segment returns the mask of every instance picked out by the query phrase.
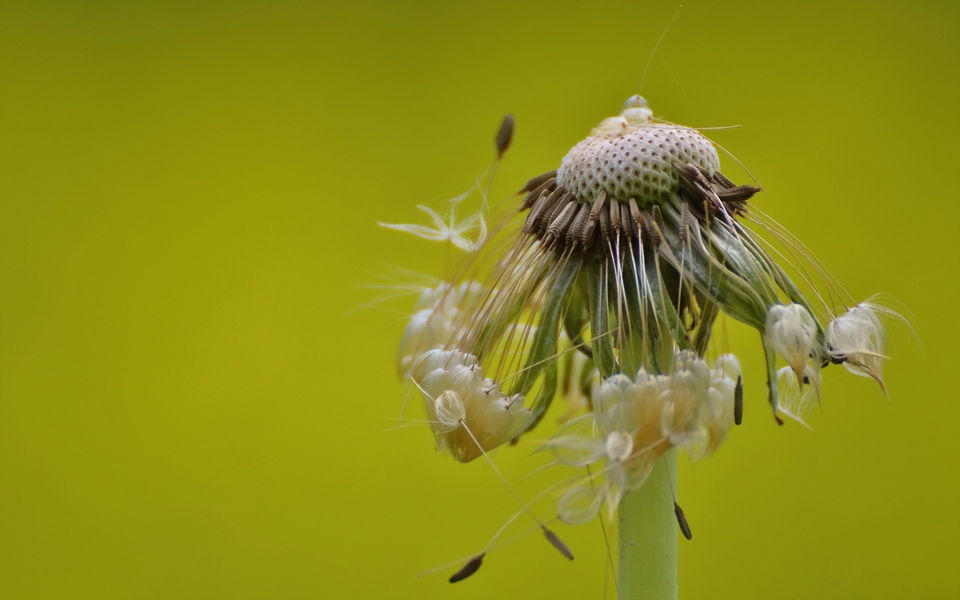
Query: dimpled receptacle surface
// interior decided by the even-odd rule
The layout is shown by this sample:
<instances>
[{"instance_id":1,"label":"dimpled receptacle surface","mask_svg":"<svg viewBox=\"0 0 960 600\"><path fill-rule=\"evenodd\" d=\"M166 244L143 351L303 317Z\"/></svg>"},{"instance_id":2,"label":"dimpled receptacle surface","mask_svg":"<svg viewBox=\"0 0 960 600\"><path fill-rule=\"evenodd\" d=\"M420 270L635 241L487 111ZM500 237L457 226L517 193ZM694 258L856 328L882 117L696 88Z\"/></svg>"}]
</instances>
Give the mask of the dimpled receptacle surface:
<instances>
[{"instance_id":1,"label":"dimpled receptacle surface","mask_svg":"<svg viewBox=\"0 0 960 600\"><path fill-rule=\"evenodd\" d=\"M602 190L609 197L623 201L634 198L641 204L657 203L678 190L679 180L674 162L691 163L710 173L719 170L719 160L716 150L708 139L695 130L681 126L651 124L614 134L594 134L580 142L565 156L557 173L557 183L572 193L582 202L592 202Z\"/></svg>"}]
</instances>

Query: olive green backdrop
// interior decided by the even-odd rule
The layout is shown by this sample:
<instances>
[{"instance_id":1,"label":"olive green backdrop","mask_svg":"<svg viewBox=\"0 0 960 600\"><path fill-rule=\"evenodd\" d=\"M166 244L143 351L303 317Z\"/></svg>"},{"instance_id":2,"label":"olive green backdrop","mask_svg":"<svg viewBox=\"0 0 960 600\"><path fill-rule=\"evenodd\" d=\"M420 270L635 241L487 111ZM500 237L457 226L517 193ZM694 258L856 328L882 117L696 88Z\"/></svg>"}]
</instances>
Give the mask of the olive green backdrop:
<instances>
[{"instance_id":1,"label":"olive green backdrop","mask_svg":"<svg viewBox=\"0 0 960 600\"><path fill-rule=\"evenodd\" d=\"M645 61L676 6L667 2L551 2L520 3L24 2L0 7L0 598L547 598L609 598L605 543L599 524L557 530L579 556L568 564L534 534L493 552L476 577L452 587L444 580L455 566L421 578L417 573L471 554L516 508L485 464L460 465L436 453L424 427L394 429L404 394L393 370L394 346L412 298L387 298L416 272L435 274L444 260L440 248L377 227L375 221L411 222L418 202L438 204L468 187L492 163L492 137L503 112L517 115L515 143L501 168L494 200L505 201L528 177L554 168L567 149L637 90ZM959 595L957 440L958 136L960 11L951 2L689 2L653 60L643 91L658 116L693 126L745 125L710 134L745 163L766 189L755 201L804 240L857 298L882 290L917 331L892 329L886 399L870 381L828 369L816 431L774 425L763 403L759 339L733 327L729 345L746 363L747 419L715 456L694 465L682 460L680 496L696 537L682 545L682 595L686 598L947 598ZM521 480L538 464L523 445L496 453L508 478ZM527 498L556 478L544 473L520 487ZM725 155L725 171L738 182L749 178Z\"/></svg>"}]
</instances>

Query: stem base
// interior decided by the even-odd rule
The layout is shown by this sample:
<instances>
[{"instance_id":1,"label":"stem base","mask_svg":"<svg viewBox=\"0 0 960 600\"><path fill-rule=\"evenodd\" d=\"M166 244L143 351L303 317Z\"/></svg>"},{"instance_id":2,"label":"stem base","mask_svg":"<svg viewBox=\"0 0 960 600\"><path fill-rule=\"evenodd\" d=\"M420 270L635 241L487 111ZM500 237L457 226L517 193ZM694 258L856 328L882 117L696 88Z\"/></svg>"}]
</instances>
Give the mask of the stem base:
<instances>
[{"instance_id":1,"label":"stem base","mask_svg":"<svg viewBox=\"0 0 960 600\"><path fill-rule=\"evenodd\" d=\"M650 475L641 487L624 495L618 509L619 540L618 591L620 600L676 600L678 596L678 541L674 509L674 490L677 484L677 469L676 450L670 450L658 459Z\"/></svg>"}]
</instances>

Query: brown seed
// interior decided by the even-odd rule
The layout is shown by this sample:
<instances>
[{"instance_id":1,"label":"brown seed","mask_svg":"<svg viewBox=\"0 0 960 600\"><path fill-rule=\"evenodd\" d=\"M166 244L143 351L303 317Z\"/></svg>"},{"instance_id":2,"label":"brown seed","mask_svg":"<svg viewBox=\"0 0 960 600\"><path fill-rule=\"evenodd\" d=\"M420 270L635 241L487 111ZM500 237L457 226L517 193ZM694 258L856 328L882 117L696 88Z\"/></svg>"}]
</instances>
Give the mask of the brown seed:
<instances>
[{"instance_id":1,"label":"brown seed","mask_svg":"<svg viewBox=\"0 0 960 600\"><path fill-rule=\"evenodd\" d=\"M555 185L556 170L554 170L530 179L518 193L526 193L541 192L551 185ZM525 205L525 209L536 200L536 196L532 199L528 199Z\"/></svg>"},{"instance_id":2,"label":"brown seed","mask_svg":"<svg viewBox=\"0 0 960 600\"><path fill-rule=\"evenodd\" d=\"M513 115L508 113L504 116L495 139L496 146L498 153L498 159L500 159L508 148L511 142L514 126L514 119Z\"/></svg>"},{"instance_id":3,"label":"brown seed","mask_svg":"<svg viewBox=\"0 0 960 600\"><path fill-rule=\"evenodd\" d=\"M463 580L474 574L482 565L482 563L485 553L481 553L481 554L473 558L449 578L449 583L455 583Z\"/></svg>"},{"instance_id":4,"label":"brown seed","mask_svg":"<svg viewBox=\"0 0 960 600\"><path fill-rule=\"evenodd\" d=\"M564 544L554 532L544 526L542 529L545 536L551 545L552 545L569 560L574 560L574 556L567 546Z\"/></svg>"},{"instance_id":5,"label":"brown seed","mask_svg":"<svg viewBox=\"0 0 960 600\"><path fill-rule=\"evenodd\" d=\"M560 238L563 236L576 214L580 204L575 202L568 202L547 227L547 237Z\"/></svg>"},{"instance_id":6,"label":"brown seed","mask_svg":"<svg viewBox=\"0 0 960 600\"><path fill-rule=\"evenodd\" d=\"M692 540L692 532L681 507L674 501L674 509L677 520L682 533L687 540Z\"/></svg>"},{"instance_id":7,"label":"brown seed","mask_svg":"<svg viewBox=\"0 0 960 600\"><path fill-rule=\"evenodd\" d=\"M738 376L734 392L734 420L736 425L740 425L742 423L743 409L743 395L742 376Z\"/></svg>"}]
</instances>

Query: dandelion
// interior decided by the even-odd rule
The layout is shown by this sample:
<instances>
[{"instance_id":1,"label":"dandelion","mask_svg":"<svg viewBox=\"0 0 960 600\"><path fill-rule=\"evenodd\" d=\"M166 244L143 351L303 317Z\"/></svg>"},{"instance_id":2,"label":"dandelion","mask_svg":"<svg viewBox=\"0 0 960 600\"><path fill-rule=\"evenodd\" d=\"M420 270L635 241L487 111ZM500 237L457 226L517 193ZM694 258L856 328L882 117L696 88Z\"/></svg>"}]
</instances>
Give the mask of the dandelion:
<instances>
[{"instance_id":1,"label":"dandelion","mask_svg":"<svg viewBox=\"0 0 960 600\"><path fill-rule=\"evenodd\" d=\"M487 236L487 225L482 214L476 213L467 217L461 221L457 223L456 210L457 206L467 196L464 194L449 201L450 205L449 215L446 222L435 210L427 206L418 204L417 208L428 215L432 221L433 227L415 224L393 224L380 222L379 225L385 228L405 232L430 241L448 241L465 252L474 252L482 246ZM466 235L475 230L473 240Z\"/></svg>"},{"instance_id":2,"label":"dandelion","mask_svg":"<svg viewBox=\"0 0 960 600\"><path fill-rule=\"evenodd\" d=\"M738 359L730 353L717 356L710 334L722 314L759 331L767 369L765 395L778 423L781 415L803 422L820 396L820 369L834 363L882 383L883 329L877 308L865 302L839 314L825 299L843 294L831 285L825 295L805 273L822 271L778 263L777 241L790 249L802 247L752 205L760 187L736 184L721 173L715 147L700 131L655 119L644 97L632 96L617 116L605 119L567 153L557 169L533 178L521 189L521 228L498 227L492 240L480 215L456 224L453 207L447 223L431 212L436 229L407 225L389 227L435 240L445 240L474 254L454 271L461 276L423 294L401 341L399 371L422 400L438 447L465 463L523 436L538 424L557 395L571 400L560 431L544 443L559 464L579 470L558 501L558 517L573 524L587 521L602 513L619 519L621 559L618 589L626 596L667 597L676 589L676 518L686 538L691 532L674 495L677 449L698 460L714 453L742 417L744 383ZM498 161L511 137L501 130L497 137ZM455 578L473 574L481 563L476 557ZM787 271L801 276L796 284Z\"/></svg>"}]
</instances>

